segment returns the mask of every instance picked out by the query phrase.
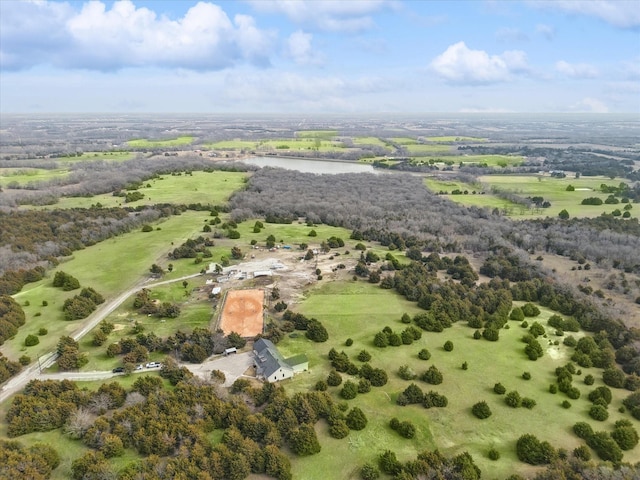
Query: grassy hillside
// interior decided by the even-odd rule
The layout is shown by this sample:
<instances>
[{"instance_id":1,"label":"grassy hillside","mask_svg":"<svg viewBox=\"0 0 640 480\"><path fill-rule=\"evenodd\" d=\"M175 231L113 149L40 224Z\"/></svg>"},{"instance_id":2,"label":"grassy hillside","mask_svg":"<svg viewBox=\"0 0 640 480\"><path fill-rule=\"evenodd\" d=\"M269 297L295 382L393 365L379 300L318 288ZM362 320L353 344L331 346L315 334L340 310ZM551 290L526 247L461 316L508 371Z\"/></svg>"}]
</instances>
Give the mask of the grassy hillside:
<instances>
[{"instance_id":1,"label":"grassy hillside","mask_svg":"<svg viewBox=\"0 0 640 480\"><path fill-rule=\"evenodd\" d=\"M279 346L285 356L305 352L310 358L310 373L297 376L286 386L293 391L311 389L318 380L325 379L331 368L326 355L331 348L346 352L354 363L361 365L356 356L364 348L372 354L371 366L387 370L389 382L349 401L349 406L358 405L370 419L367 428L360 432L351 432L346 443L330 438L323 426L318 431L323 450L313 458L293 458L294 478L321 479L325 477L321 465L335 464L340 478L357 478L354 467L373 460L386 449L394 450L401 461L409 460L422 450L436 448L448 455L469 451L487 478L503 478L516 471L527 473L533 469L516 458L515 444L520 435L530 433L570 451L583 442L570 432L573 424L581 420L592 424L595 430L611 430L616 420L630 417L617 411L628 391L614 389L614 400L609 408L610 416L606 422L597 422L588 417L588 393L601 384L601 369L583 369L573 382L583 395L577 400L570 400L572 407L567 410L560 405L568 398L563 393L551 394L548 389L555 379L554 370L568 362L573 349L562 345L562 338L555 337L553 328L547 328L549 340L540 339L547 352L539 361L530 361L524 353L524 345L520 340L525 331L518 322L509 321L509 329L501 329L499 342L473 339L474 329L459 323L441 333L424 332L422 338L411 345L378 349L371 343L375 334L387 325L399 333L407 326L399 321L402 313L416 314L417 307L390 291L360 281L322 285L312 291L297 310L309 317L318 318L329 331L329 342L317 344L300 337L284 339ZM397 396L412 382L400 379L396 371L403 364L409 365L419 376L433 364L444 374L444 382L439 385L430 385L418 379L413 381L425 392L433 390L445 395L450 402L446 408L425 409L420 405L396 406ZM538 403L532 410L522 408L514 409L504 404L504 398L491 390L500 381L508 391L517 390L522 396L534 399ZM388 423L392 417L412 421L419 431L414 439L406 440L390 429ZM472 404L484 399L494 413L489 419L479 420L471 414ZM640 460L640 448L625 453L625 459L634 462ZM545 325L552 311L544 309L535 320ZM585 386L581 378L590 373L597 379L593 386ZM498 461L488 460L487 453L493 447L502 455ZM432 353L428 361L421 360L416 356L423 347ZM341 387L329 387L336 401L343 401L338 394ZM452 352L445 351L443 345L448 339L455 345ZM348 337L355 341L349 348L344 345ZM524 371L531 373L531 380L521 378ZM468 371L461 368L464 361L468 362ZM561 345L548 345L557 339ZM342 374L344 381L350 376Z\"/></svg>"}]
</instances>

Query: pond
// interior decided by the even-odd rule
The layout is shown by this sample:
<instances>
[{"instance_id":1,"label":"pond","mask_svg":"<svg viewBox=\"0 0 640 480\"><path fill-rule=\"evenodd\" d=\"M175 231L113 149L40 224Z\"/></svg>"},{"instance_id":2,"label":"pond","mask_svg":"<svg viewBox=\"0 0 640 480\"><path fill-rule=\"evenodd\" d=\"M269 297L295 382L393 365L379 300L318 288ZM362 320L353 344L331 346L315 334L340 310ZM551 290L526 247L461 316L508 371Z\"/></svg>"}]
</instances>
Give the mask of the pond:
<instances>
[{"instance_id":1,"label":"pond","mask_svg":"<svg viewBox=\"0 0 640 480\"><path fill-rule=\"evenodd\" d=\"M304 159L292 158L270 157L253 157L242 160L245 163L261 167L267 166L291 170L295 170L306 173L327 174L354 173L377 173L374 169L372 165L359 163L320 159Z\"/></svg>"}]
</instances>

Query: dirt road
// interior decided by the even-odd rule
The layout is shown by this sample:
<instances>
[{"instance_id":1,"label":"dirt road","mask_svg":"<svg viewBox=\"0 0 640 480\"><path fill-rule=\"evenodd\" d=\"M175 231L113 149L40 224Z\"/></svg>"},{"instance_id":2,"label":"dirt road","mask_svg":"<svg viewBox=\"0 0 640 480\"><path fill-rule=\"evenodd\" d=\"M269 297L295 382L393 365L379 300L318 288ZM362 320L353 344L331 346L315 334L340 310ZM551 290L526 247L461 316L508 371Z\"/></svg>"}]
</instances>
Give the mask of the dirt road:
<instances>
[{"instance_id":1,"label":"dirt road","mask_svg":"<svg viewBox=\"0 0 640 480\"><path fill-rule=\"evenodd\" d=\"M180 282L186 279L197 277L201 274L199 273L178 278L157 282L149 283L149 279L143 279L127 290L123 292L115 298L108 300L97 308L97 310L84 320L79 328L71 335L73 339L77 341L89 332L128 298L140 289L153 287L176 282ZM0 390L0 403L19 391L30 381L36 378L42 378L41 371L53 365L57 357L55 351L44 354L45 355L41 356L38 363L30 365L5 383ZM80 372L83 373L104 374L106 372ZM110 377L100 377L94 379L108 378Z\"/></svg>"}]
</instances>

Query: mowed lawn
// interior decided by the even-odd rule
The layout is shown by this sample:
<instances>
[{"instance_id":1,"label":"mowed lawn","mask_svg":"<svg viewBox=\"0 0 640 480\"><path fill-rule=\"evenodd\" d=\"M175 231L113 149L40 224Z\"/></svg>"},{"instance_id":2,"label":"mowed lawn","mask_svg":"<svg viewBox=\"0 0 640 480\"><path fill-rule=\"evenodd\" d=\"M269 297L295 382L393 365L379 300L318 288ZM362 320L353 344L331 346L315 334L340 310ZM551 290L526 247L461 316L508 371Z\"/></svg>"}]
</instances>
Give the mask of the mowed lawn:
<instances>
[{"instance_id":1,"label":"mowed lawn","mask_svg":"<svg viewBox=\"0 0 640 480\"><path fill-rule=\"evenodd\" d=\"M216 171L210 172L196 171L191 174L171 175L166 175L146 181L138 191L144 194L144 199L134 202L126 203L124 198L110 194L102 194L89 197L63 197L56 203L55 208L88 208L99 203L103 208L122 206L136 207L140 205L150 205L163 203L186 204L197 203L218 205L227 201L231 193L242 188L247 177L247 173L239 172L228 172Z\"/></svg>"},{"instance_id":2,"label":"mowed lawn","mask_svg":"<svg viewBox=\"0 0 640 480\"><path fill-rule=\"evenodd\" d=\"M438 449L449 456L468 451L486 476L504 478L514 472L531 473L531 467L518 461L515 452L515 444L520 435L530 433L570 451L582 442L571 433L572 424L586 420L597 430L611 431L615 420L631 417L617 411L628 392L615 389L608 421L597 422L588 417L588 393L601 384L601 369L582 369L582 375L574 377L574 385L583 393L579 400L570 400L572 407L567 410L560 405L567 398L564 394L549 394L548 387L555 380L554 369L568 362L572 351L547 327L549 339L540 338L541 345L547 349L544 357L534 362L526 358L521 338L526 330L517 322L510 321L508 329L501 330L499 342L472 339L474 329L459 323L441 333L424 332L420 340L410 345L380 349L372 345L374 334L388 325L399 333L407 326L398 321L403 313L415 314L419 309L391 291L359 281L322 285L313 290L296 310L320 320L328 330L330 339L325 343L315 344L299 334L280 341L279 347L285 356L306 352L310 360L310 372L301 374L286 384L289 391L310 390L318 380L325 379L331 368L326 355L331 348L348 353L352 361L358 365L357 354L364 348L372 354L371 366L387 370L390 382L348 402L349 407L359 406L370 420L365 430L351 433L346 439L336 440L329 437L326 424L320 423L317 430L323 450L316 456L292 459L294 478L322 479L327 475L322 467L331 463L335 478L358 478L358 467L388 449L395 451L401 461L409 460L424 450ZM397 377L398 366L408 364L419 376L433 364L444 374L444 382L439 385L430 385L418 379L413 381L426 393L431 389L447 396L449 403L446 408L425 409L418 405L399 407L394 403L397 397L411 382ZM517 390L522 396L534 399L538 404L533 410L509 408L492 389L495 382L501 382L508 391ZM412 421L419 431L413 440L404 439L390 429L388 423L392 417ZM488 403L493 413L489 419L479 420L471 414L471 406L482 399ZM640 452L637 448L625 454L625 460L633 462L640 460ZM496 448L502 456L498 461L490 461L487 456L489 448ZM426 347L432 355L428 361L417 359L417 352ZM590 372L598 380L590 388L581 379ZM545 325L552 311L544 310L536 320ZM330 387L329 391L336 401L344 401L339 396L340 387ZM442 346L448 339L454 343L454 351L446 352ZM528 382L521 377L525 370L533 376ZM355 341L349 348L344 345L348 337ZM468 371L461 368L464 361L468 362ZM558 347L548 343L558 339ZM343 380L350 378L343 373Z\"/></svg>"}]
</instances>

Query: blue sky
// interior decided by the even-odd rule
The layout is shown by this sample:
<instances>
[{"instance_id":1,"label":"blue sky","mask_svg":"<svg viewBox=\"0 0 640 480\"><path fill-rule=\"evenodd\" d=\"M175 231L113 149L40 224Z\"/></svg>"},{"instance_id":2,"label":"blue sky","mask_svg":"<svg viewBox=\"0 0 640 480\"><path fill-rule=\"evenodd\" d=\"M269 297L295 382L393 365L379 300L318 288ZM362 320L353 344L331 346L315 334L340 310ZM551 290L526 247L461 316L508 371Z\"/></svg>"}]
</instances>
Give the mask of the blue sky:
<instances>
[{"instance_id":1,"label":"blue sky","mask_svg":"<svg viewBox=\"0 0 640 480\"><path fill-rule=\"evenodd\" d=\"M532 112L627 112L640 114L640 9L637 1L577 0L470 1L366 0L304 0L190 1L96 0L90 1L0 0L0 113L70 112L313 113Z\"/></svg>"}]
</instances>

